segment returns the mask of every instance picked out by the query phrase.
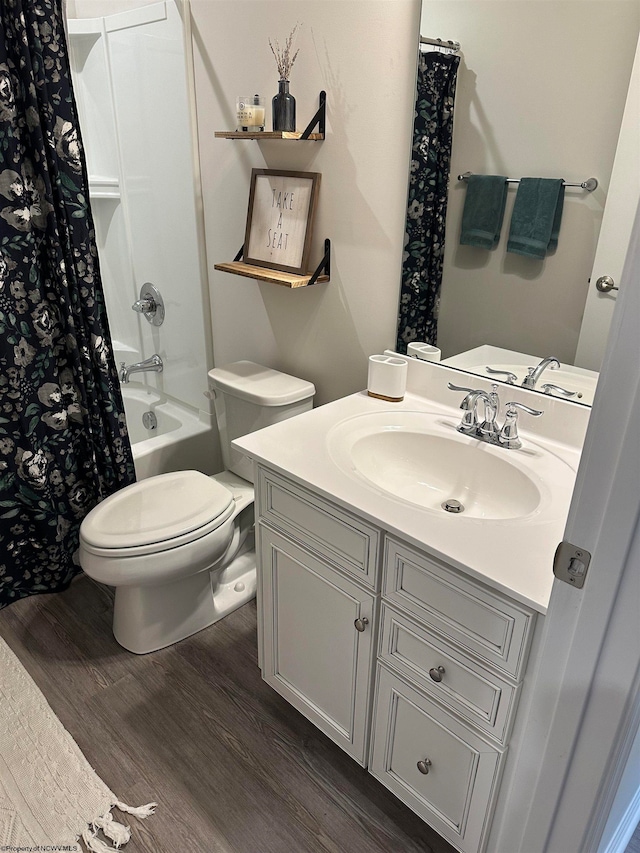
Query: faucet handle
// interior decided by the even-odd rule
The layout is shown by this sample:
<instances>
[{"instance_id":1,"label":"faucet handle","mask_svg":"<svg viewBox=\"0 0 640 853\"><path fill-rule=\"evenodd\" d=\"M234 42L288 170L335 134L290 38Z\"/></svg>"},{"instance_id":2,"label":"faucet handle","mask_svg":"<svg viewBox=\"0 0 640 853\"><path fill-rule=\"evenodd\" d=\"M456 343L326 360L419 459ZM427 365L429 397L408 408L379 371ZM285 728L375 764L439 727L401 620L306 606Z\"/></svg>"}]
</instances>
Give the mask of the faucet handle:
<instances>
[{"instance_id":1,"label":"faucet handle","mask_svg":"<svg viewBox=\"0 0 640 853\"><path fill-rule=\"evenodd\" d=\"M517 415L517 409L521 410L532 416L536 417L540 416L544 414L544 410L537 410L525 405L518 402L510 402L506 404L506 414L510 414Z\"/></svg>"},{"instance_id":2,"label":"faucet handle","mask_svg":"<svg viewBox=\"0 0 640 853\"><path fill-rule=\"evenodd\" d=\"M546 383L542 385L542 391L548 395L557 394L562 397L567 398L576 397L580 397L581 395L574 391L570 391L560 386L556 385L552 383Z\"/></svg>"},{"instance_id":3,"label":"faucet handle","mask_svg":"<svg viewBox=\"0 0 640 853\"><path fill-rule=\"evenodd\" d=\"M506 404L505 420L502 428L499 434L498 441L501 446L510 449L519 449L522 445L517 428L518 410L521 410L532 416L536 417L541 416L544 412L540 410L536 410L518 402L510 402Z\"/></svg>"},{"instance_id":4,"label":"faucet handle","mask_svg":"<svg viewBox=\"0 0 640 853\"><path fill-rule=\"evenodd\" d=\"M465 392L467 393L471 393L476 390L468 387L458 386L448 381L448 389L455 391Z\"/></svg>"},{"instance_id":5,"label":"faucet handle","mask_svg":"<svg viewBox=\"0 0 640 853\"><path fill-rule=\"evenodd\" d=\"M489 366L485 366L485 369L488 374L495 375L501 375L505 376L505 380L507 384L515 384L518 380L517 375L509 371L496 369Z\"/></svg>"}]
</instances>

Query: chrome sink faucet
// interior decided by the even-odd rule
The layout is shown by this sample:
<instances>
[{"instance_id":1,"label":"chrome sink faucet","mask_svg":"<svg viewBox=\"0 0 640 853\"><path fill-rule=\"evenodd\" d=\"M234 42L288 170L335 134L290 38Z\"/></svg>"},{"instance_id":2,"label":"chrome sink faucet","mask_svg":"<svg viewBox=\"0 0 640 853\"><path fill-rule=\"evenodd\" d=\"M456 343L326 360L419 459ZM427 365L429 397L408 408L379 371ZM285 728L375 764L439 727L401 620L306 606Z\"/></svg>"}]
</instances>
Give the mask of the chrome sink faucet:
<instances>
[{"instance_id":1,"label":"chrome sink faucet","mask_svg":"<svg viewBox=\"0 0 640 853\"><path fill-rule=\"evenodd\" d=\"M143 361L129 365L127 365L123 362L120 364L119 377L121 383L128 383L131 374L139 372L156 372L161 373L163 370L163 363L161 358L158 354L154 354L149 358Z\"/></svg>"},{"instance_id":2,"label":"chrome sink faucet","mask_svg":"<svg viewBox=\"0 0 640 853\"><path fill-rule=\"evenodd\" d=\"M527 376L522 380L522 387L534 389L543 371L548 368L554 370L560 368L560 363L556 357L548 357L541 360L539 364L536 367L528 368Z\"/></svg>"},{"instance_id":3,"label":"chrome sink faucet","mask_svg":"<svg viewBox=\"0 0 640 853\"><path fill-rule=\"evenodd\" d=\"M456 429L461 433L485 442L503 447L507 449L519 449L522 445L517 429L518 409L532 416L537 417L542 415L543 411L533 409L523 404L516 402L510 402L506 404L505 418L501 430L495 423L500 410L500 403L497 391L498 385L493 385L490 394L480 389L474 389L458 386L448 382L449 390L467 392L460 406L464 413L461 422ZM484 405L484 420L480 421L478 415L478 406L481 401Z\"/></svg>"}]
</instances>

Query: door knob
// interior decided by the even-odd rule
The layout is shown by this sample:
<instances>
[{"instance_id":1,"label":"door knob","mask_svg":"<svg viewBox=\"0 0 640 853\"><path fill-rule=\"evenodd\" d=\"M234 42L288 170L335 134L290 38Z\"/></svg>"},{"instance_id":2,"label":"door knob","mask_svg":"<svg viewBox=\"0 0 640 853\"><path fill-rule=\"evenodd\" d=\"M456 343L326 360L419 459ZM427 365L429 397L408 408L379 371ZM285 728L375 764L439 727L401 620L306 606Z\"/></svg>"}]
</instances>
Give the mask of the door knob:
<instances>
[{"instance_id":1,"label":"door knob","mask_svg":"<svg viewBox=\"0 0 640 853\"><path fill-rule=\"evenodd\" d=\"M417 767L420 773L424 775L428 775L430 766L431 767L432 763L430 759L426 758L417 762Z\"/></svg>"},{"instance_id":2,"label":"door knob","mask_svg":"<svg viewBox=\"0 0 640 853\"><path fill-rule=\"evenodd\" d=\"M362 617L364 618L359 618L354 621L354 625L357 631L364 632L366 627L369 623L368 617Z\"/></svg>"},{"instance_id":3,"label":"door knob","mask_svg":"<svg viewBox=\"0 0 640 853\"><path fill-rule=\"evenodd\" d=\"M596 287L598 291L603 293L607 293L613 290L618 291L619 287L615 285L614 279L610 276L606 275L598 278L596 282Z\"/></svg>"}]
</instances>

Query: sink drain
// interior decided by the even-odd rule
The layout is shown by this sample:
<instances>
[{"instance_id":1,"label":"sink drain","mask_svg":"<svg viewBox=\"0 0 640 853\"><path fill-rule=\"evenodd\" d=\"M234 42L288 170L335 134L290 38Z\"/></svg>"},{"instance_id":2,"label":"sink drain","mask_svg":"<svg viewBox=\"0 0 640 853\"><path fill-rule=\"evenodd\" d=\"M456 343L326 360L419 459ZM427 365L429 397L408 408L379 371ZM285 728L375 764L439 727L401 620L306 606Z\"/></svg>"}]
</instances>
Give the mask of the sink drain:
<instances>
[{"instance_id":1,"label":"sink drain","mask_svg":"<svg viewBox=\"0 0 640 853\"><path fill-rule=\"evenodd\" d=\"M444 510L450 513L460 513L464 511L464 507L462 503L455 499L449 499L444 502L441 505Z\"/></svg>"}]
</instances>

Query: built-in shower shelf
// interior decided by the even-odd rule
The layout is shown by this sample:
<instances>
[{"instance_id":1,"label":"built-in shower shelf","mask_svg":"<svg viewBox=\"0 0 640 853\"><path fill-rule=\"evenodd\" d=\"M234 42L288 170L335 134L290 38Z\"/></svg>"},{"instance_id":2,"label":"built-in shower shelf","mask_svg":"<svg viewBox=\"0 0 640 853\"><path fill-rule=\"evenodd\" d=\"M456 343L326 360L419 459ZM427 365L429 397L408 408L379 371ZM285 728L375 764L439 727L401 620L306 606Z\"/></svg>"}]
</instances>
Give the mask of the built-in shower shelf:
<instances>
[{"instance_id":1,"label":"built-in shower shelf","mask_svg":"<svg viewBox=\"0 0 640 853\"><path fill-rule=\"evenodd\" d=\"M89 175L89 193L91 198L109 198L120 199L120 187L118 178Z\"/></svg>"},{"instance_id":2,"label":"built-in shower shelf","mask_svg":"<svg viewBox=\"0 0 640 853\"><path fill-rule=\"evenodd\" d=\"M291 288L295 288L307 286L310 282L312 278L312 274L304 275L295 275L285 272L251 265L240 262L227 262L213 265L215 269L233 274L251 278L261 281L268 282ZM316 279L316 283L321 283L329 281L329 276L325 274L321 274Z\"/></svg>"}]
</instances>

